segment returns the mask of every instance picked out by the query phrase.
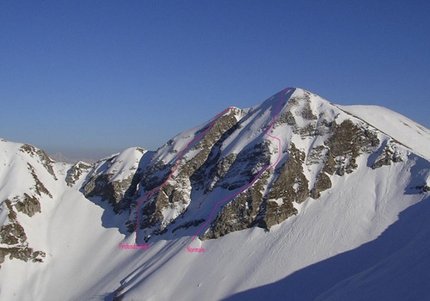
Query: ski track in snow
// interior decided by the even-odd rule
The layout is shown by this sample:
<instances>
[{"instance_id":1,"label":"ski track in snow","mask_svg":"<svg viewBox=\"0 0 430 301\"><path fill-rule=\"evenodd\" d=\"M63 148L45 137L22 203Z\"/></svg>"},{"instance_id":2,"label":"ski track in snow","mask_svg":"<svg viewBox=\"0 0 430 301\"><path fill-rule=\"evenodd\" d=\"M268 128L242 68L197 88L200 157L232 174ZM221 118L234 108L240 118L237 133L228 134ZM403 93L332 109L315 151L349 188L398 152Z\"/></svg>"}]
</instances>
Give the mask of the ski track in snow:
<instances>
[{"instance_id":1,"label":"ski track in snow","mask_svg":"<svg viewBox=\"0 0 430 301\"><path fill-rule=\"evenodd\" d=\"M137 205L136 210L136 226L135 230L136 234L136 243L138 239L139 217L139 208L141 204L145 201L147 201L150 196L164 187L171 178L171 177L176 171L177 170L181 160L181 157L184 151L188 149L192 144L198 140L202 139L206 134L214 125L217 120L223 115L225 114L233 108L231 106L220 113L216 115L211 123L202 133L187 144L185 148L184 148L178 153L177 157L177 161L174 167L166 180L159 186L148 192L144 198L141 198Z\"/></svg>"},{"instance_id":2,"label":"ski track in snow","mask_svg":"<svg viewBox=\"0 0 430 301\"><path fill-rule=\"evenodd\" d=\"M214 207L208 219L195 234L191 239L190 243L196 239L198 235L209 223L211 221L214 214L219 205L238 195L253 185L263 172L270 168L276 166L280 159L281 154L282 146L280 138L269 134L269 132L273 127L278 114L280 105L283 103L285 95L291 88L287 88L282 91L280 96L280 100L276 108L269 127L268 128L265 133L267 136L278 141L278 155L276 161L273 163L264 167L259 171L251 182L243 187L238 191L227 197L217 202Z\"/></svg>"}]
</instances>

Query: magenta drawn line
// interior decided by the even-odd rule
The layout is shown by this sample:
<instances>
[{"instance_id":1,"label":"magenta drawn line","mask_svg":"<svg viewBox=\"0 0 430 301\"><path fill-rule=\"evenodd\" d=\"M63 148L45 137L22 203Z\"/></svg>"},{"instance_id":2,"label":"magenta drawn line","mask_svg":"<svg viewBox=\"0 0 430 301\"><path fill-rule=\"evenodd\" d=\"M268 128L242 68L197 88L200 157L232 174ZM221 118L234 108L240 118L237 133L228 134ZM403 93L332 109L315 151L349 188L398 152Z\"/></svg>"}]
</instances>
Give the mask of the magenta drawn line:
<instances>
[{"instance_id":1,"label":"magenta drawn line","mask_svg":"<svg viewBox=\"0 0 430 301\"><path fill-rule=\"evenodd\" d=\"M145 201L149 199L150 196L164 187L171 178L171 177L177 170L181 160L181 157L184 151L190 147L194 142L200 139L205 136L208 131L212 128L219 117L225 114L233 108L231 106L220 113L216 115L211 123L202 133L187 144L187 146L180 151L177 156L177 161L174 167L166 180L159 186L153 189L147 193L145 197L140 199L137 205L136 210L136 225L135 229L136 235L136 242L138 238L139 220L139 208L141 204Z\"/></svg>"},{"instance_id":2,"label":"magenta drawn line","mask_svg":"<svg viewBox=\"0 0 430 301\"><path fill-rule=\"evenodd\" d=\"M207 221L201 227L196 233L191 240L192 243L196 239L198 235L209 223L211 221L216 209L220 204L225 202L230 199L238 195L254 184L254 183L260 176L264 171L277 165L280 159L282 150L282 146L281 141L278 137L270 135L269 132L273 127L276 119L279 112L279 108L283 101L285 96L286 92L290 90L290 88L286 88L281 92L280 101L277 106L269 128L266 130L265 135L269 136L269 137L278 141L278 155L276 161L273 163L264 167L259 171L251 182L243 187L238 191L227 197L217 202L214 207Z\"/></svg>"}]
</instances>

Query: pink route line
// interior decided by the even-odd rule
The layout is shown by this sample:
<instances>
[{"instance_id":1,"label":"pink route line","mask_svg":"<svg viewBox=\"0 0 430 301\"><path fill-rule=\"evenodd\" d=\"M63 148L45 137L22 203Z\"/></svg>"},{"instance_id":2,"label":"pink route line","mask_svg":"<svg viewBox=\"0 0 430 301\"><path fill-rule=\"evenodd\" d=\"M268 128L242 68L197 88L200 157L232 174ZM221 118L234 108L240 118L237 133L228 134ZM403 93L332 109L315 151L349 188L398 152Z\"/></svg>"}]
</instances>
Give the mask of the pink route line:
<instances>
[{"instance_id":1,"label":"pink route line","mask_svg":"<svg viewBox=\"0 0 430 301\"><path fill-rule=\"evenodd\" d=\"M281 92L280 101L277 106L269 128L266 130L265 135L269 136L269 137L278 141L278 156L275 162L262 168L256 175L252 181L248 184L243 187L238 191L227 197L217 202L214 207L208 219L196 233L192 238L190 243L194 241L197 237L197 236L208 224L211 221L217 207L222 203L236 196L254 184L254 183L260 176L264 171L277 165L280 159L282 146L281 141L278 137L270 135L269 132L273 127L277 116L279 112L279 108L283 101L285 96L286 92L290 90L290 88L286 88Z\"/></svg>"},{"instance_id":2,"label":"pink route line","mask_svg":"<svg viewBox=\"0 0 430 301\"><path fill-rule=\"evenodd\" d=\"M177 161L173 169L166 180L160 186L155 188L147 193L145 197L140 199L137 205L136 212L136 226L135 230L136 234L136 242L138 238L139 218L139 208L142 203L147 200L150 196L164 187L171 178L171 177L176 171L177 170L181 160L181 156L185 150L189 148L194 142L200 139L205 136L208 131L212 128L219 117L225 114L233 108L231 106L220 113L216 115L210 125L197 137L187 144L187 146L178 153L177 157Z\"/></svg>"}]
</instances>

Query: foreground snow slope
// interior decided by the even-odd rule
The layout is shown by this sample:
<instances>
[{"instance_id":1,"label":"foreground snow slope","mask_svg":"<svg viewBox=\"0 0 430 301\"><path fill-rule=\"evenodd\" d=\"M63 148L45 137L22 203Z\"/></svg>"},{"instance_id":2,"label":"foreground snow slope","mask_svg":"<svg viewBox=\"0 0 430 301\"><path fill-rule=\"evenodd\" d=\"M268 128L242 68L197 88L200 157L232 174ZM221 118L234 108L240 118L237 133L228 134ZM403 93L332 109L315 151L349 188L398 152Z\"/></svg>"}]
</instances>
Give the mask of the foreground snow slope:
<instances>
[{"instance_id":1,"label":"foreground snow slope","mask_svg":"<svg viewBox=\"0 0 430 301\"><path fill-rule=\"evenodd\" d=\"M408 175L413 166L399 165L394 167L384 167L379 170L353 174L345 178L339 179L339 190L334 190L317 200L311 200L302 206L300 214L287 220L267 233L258 228L233 233L217 239L200 243L206 249L205 253L187 253L184 247L188 243L187 238L178 240L157 242L152 251L141 254L143 262L124 278L123 292L126 300L218 300L226 298L236 300L309 300L323 293L331 287L350 277L357 275L390 258L411 241L417 240L422 233L430 230L427 220L429 213L423 213L417 219L399 220L399 214L410 206L421 206L428 211L428 199L420 203L428 195L404 195L404 189L410 184L402 175ZM416 269L401 269L401 278L415 278ZM328 264L316 269L316 276L311 267L331 258L334 264ZM348 253L355 249L360 250L366 243L370 244L366 251L366 256L361 256L361 251L357 251L357 255ZM398 223L400 238L388 230L393 223ZM415 251L424 256L429 252L424 246ZM295 274L307 269L311 271L297 278ZM279 285L273 285L259 290L254 288L279 282ZM393 258L396 264L401 264L402 256ZM355 183L363 183L369 188L364 190ZM427 288L423 287L416 293L425 294ZM165 289L167 276L170 289ZM407 288L400 288L407 295ZM289 285L285 286L281 281L286 281ZM429 165L425 163L427 170Z\"/></svg>"},{"instance_id":2,"label":"foreground snow slope","mask_svg":"<svg viewBox=\"0 0 430 301\"><path fill-rule=\"evenodd\" d=\"M394 175L408 174L411 167L396 165L361 174L357 173L348 178L340 179L348 190L333 191L320 199L306 203L301 209L302 213L275 227L268 234L258 228L233 233L218 239L204 242L205 253L188 253L185 248L190 238L171 239L155 242L149 250L119 250L117 245L120 240L117 230L100 228L101 209L79 197L64 198L69 205L56 212L57 218L50 221L50 254L45 264L27 263L8 260L2 268L2 275L9 275L6 279L1 276L2 294L8 300L112 300L115 290L126 294L124 300L220 300L225 298L235 300L259 300L264 297L273 300L304 300L317 297L336 285L333 294L341 294L338 301L348 295L351 285L344 290L342 281L354 276L360 278L361 273L369 273L385 263L391 269L373 272L374 281L387 282L384 272L396 280L391 287L402 291L404 297L425 296L427 290L425 286L415 287L405 287L403 280L408 279L406 285L428 279L429 261L418 261L427 257L428 247L421 238L429 233L429 199L420 202L426 195L404 195L404 187L410 184ZM372 188L365 192L356 186L357 181L363 181ZM386 286L376 287L380 289L366 293L370 296L384 294ZM415 262L411 267L402 262L405 257ZM395 265L402 265L402 270L391 271ZM61 216L70 216L66 226ZM418 263L423 272L417 273L415 267ZM388 189L395 183L398 188L394 190Z\"/></svg>"}]
</instances>

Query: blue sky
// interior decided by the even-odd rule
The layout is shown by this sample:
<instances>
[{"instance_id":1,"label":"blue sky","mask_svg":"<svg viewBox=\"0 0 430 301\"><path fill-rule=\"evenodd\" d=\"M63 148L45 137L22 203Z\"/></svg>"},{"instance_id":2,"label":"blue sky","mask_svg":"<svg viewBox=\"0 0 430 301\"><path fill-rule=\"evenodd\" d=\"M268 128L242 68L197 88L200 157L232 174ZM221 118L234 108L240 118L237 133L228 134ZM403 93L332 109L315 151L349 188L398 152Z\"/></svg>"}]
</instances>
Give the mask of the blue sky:
<instances>
[{"instance_id":1,"label":"blue sky","mask_svg":"<svg viewBox=\"0 0 430 301\"><path fill-rule=\"evenodd\" d=\"M107 1L2 1L0 8L0 136L8 140L34 144L50 153L61 152L69 157L99 158L132 146L156 149L179 132L202 123L229 106L249 107L259 103L288 86L305 88L337 104L371 104L384 106L403 114L429 128L430 49L430 1L222 1L186 1Z\"/></svg>"}]
</instances>

